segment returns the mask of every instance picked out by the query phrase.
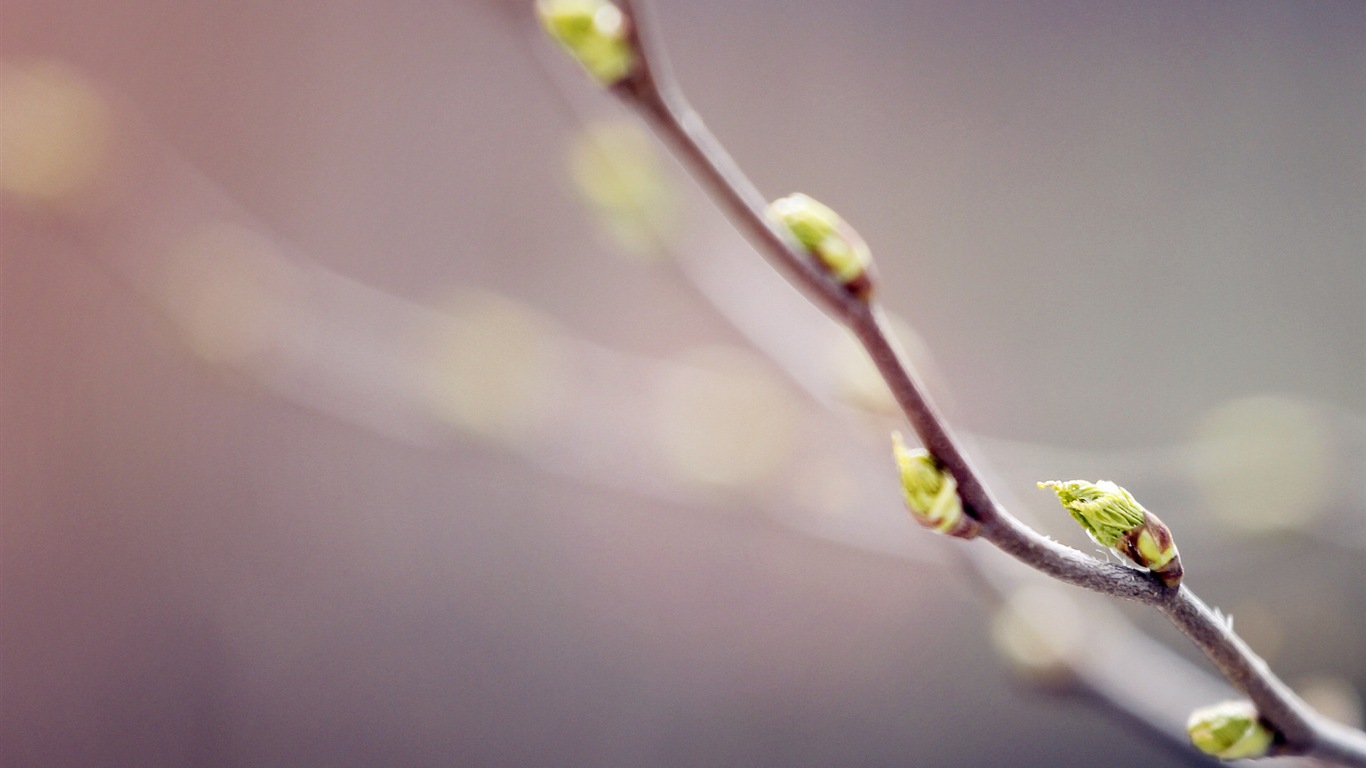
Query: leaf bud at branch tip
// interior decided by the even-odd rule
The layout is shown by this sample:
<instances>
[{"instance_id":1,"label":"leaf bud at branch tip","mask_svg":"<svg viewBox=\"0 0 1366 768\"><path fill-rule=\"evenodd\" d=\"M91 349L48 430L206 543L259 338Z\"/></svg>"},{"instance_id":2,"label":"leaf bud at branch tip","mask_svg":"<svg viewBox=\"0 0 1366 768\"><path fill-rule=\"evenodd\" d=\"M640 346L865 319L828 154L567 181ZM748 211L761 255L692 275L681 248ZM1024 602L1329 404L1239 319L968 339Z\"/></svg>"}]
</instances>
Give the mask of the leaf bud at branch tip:
<instances>
[{"instance_id":1,"label":"leaf bud at branch tip","mask_svg":"<svg viewBox=\"0 0 1366 768\"><path fill-rule=\"evenodd\" d=\"M1188 719L1187 730L1193 745L1203 752L1223 760L1234 760L1267 756L1274 741L1274 733L1260 719L1254 706L1249 701L1231 700L1195 710Z\"/></svg>"},{"instance_id":2,"label":"leaf bud at branch tip","mask_svg":"<svg viewBox=\"0 0 1366 768\"><path fill-rule=\"evenodd\" d=\"M977 535L981 526L964 512L955 479L925 450L912 450L907 447L899 433L893 432L892 437L893 452L899 471L905 503L914 520L937 532L969 540Z\"/></svg>"},{"instance_id":3,"label":"leaf bud at branch tip","mask_svg":"<svg viewBox=\"0 0 1366 768\"><path fill-rule=\"evenodd\" d=\"M1181 581L1183 570L1178 551L1171 533L1158 517L1147 510L1125 489L1109 481L1074 481L1049 481L1037 483L1039 488L1054 490L1063 506L1095 542L1114 550L1132 562L1154 573L1169 587L1176 587Z\"/></svg>"},{"instance_id":4,"label":"leaf bud at branch tip","mask_svg":"<svg viewBox=\"0 0 1366 768\"><path fill-rule=\"evenodd\" d=\"M630 35L630 21L618 6L606 0L537 0L536 6L537 14L548 35L561 44L600 84L610 87L626 79L636 69L637 57Z\"/></svg>"},{"instance_id":5,"label":"leaf bud at branch tip","mask_svg":"<svg viewBox=\"0 0 1366 768\"><path fill-rule=\"evenodd\" d=\"M788 229L800 244L813 256L824 270L838 281L852 294L866 300L871 293L872 281L869 272L871 260L869 249L864 240L833 210L804 194L795 193L774 201L769 205L768 212L771 218Z\"/></svg>"}]
</instances>

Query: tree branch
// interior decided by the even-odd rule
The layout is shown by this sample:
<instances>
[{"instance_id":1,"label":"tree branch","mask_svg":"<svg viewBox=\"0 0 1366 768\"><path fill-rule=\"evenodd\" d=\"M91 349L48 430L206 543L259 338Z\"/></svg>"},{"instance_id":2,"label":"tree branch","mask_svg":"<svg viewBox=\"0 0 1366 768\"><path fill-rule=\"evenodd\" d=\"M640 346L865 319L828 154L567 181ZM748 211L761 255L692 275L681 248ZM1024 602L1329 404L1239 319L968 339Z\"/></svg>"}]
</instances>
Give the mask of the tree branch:
<instances>
[{"instance_id":1,"label":"tree branch","mask_svg":"<svg viewBox=\"0 0 1366 768\"><path fill-rule=\"evenodd\" d=\"M801 250L787 231L775 225L766 215L767 200L740 169L683 96L674 79L643 0L622 0L630 42L639 60L628 75L611 86L614 93L638 110L758 250L820 307L847 326L867 350L923 446L956 479L965 512L980 524L980 535L1011 556L1052 578L1104 594L1155 606L1207 655L1229 682L1249 697L1260 715L1277 733L1276 754L1295 754L1366 768L1366 734L1329 721L1308 708L1218 616L1185 586L1167 587L1151 574L1099 561L1050 539L1017 520L995 500L894 343L876 302L851 293Z\"/></svg>"}]
</instances>

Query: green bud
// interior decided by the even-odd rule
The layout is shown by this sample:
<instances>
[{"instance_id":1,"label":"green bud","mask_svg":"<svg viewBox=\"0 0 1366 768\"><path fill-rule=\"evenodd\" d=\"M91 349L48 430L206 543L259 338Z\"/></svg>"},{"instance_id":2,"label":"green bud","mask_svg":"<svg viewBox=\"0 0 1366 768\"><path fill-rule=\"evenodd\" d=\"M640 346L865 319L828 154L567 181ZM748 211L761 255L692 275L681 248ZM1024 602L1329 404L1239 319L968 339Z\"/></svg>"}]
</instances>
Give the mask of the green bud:
<instances>
[{"instance_id":1,"label":"green bud","mask_svg":"<svg viewBox=\"0 0 1366 768\"><path fill-rule=\"evenodd\" d=\"M1076 480L1067 482L1051 481L1037 483L1040 489L1053 489L1063 506L1096 543L1112 549L1136 564L1153 572L1170 588L1180 584L1183 571L1178 551L1170 531L1157 516L1147 510L1125 489L1109 481L1091 482Z\"/></svg>"},{"instance_id":2,"label":"green bud","mask_svg":"<svg viewBox=\"0 0 1366 768\"><path fill-rule=\"evenodd\" d=\"M1123 534L1143 524L1146 511L1132 496L1128 491L1109 481L1100 481L1094 484L1084 481L1049 481L1038 483L1038 488L1054 490L1062 504L1095 541L1103 546L1115 548Z\"/></svg>"},{"instance_id":3,"label":"green bud","mask_svg":"<svg viewBox=\"0 0 1366 768\"><path fill-rule=\"evenodd\" d=\"M851 292L863 299L869 295L872 285L868 271L871 260L869 249L864 240L832 209L801 193L796 193L771 202L767 212L773 219L787 228L802 246L815 256L823 268Z\"/></svg>"},{"instance_id":4,"label":"green bud","mask_svg":"<svg viewBox=\"0 0 1366 768\"><path fill-rule=\"evenodd\" d=\"M899 470L905 504L913 517L919 523L940 533L967 539L977 535L980 525L965 513L957 491L957 481L925 450L909 450L900 434L894 432L892 436L893 452Z\"/></svg>"},{"instance_id":5,"label":"green bud","mask_svg":"<svg viewBox=\"0 0 1366 768\"><path fill-rule=\"evenodd\" d=\"M1188 719L1187 728L1192 744L1203 752L1223 760L1232 760L1263 757L1267 755L1274 740L1274 732L1261 721L1255 708L1250 702L1233 700L1195 710Z\"/></svg>"},{"instance_id":6,"label":"green bud","mask_svg":"<svg viewBox=\"0 0 1366 768\"><path fill-rule=\"evenodd\" d=\"M547 33L558 42L602 85L611 86L623 80L635 70L636 56L629 35L629 21L619 8L607 0L537 0L536 7L538 15Z\"/></svg>"}]
</instances>

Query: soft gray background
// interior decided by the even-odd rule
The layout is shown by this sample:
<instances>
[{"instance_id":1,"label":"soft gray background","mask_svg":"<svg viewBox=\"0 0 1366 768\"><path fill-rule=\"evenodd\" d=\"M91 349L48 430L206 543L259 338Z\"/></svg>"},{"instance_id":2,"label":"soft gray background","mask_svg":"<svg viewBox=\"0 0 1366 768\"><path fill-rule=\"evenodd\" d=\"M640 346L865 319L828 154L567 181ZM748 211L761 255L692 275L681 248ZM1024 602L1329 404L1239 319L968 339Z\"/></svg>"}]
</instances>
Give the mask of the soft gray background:
<instances>
[{"instance_id":1,"label":"soft gray background","mask_svg":"<svg viewBox=\"0 0 1366 768\"><path fill-rule=\"evenodd\" d=\"M989 645L983 604L949 572L803 535L741 495L667 496L546 469L518 451L459 432L438 441L406 440L193 358L121 272L123 236L5 202L0 208L0 501L4 502L0 571L0 755L7 766L168 765L888 765L1149 766L1179 759L1088 704L1017 686ZM766 195L801 189L840 209L875 247L887 301L933 350L956 425L986 438L982 451L1001 472L1072 473L1019 445L1122 456L1149 457L1184 443L1209 412L1232 399L1269 393L1305 405L1332 427L1327 520L1349 533L1336 543L1294 532L1246 540L1207 520L1179 475L1154 473L1145 494L1178 531L1199 589L1215 604L1246 604L1264 651L1288 678L1325 674L1366 686L1366 576L1361 549L1366 333L1366 6L1358 3L1120 2L698 2L659 2L663 32L691 98ZM77 67L249 222L337 274L395 297L422 301L454 286L483 286L535 306L584 339L650 359L739 338L668 269L619 260L568 192L562 158L574 124L534 59L530 15L517 2L11 2L0 25L5 62L51 56ZM682 247L743 249L715 213L695 208ZM613 107L566 67L550 69L582 111L611 114ZM898 515L888 472L881 504L856 510L871 520ZM896 527L909 551L924 537Z\"/></svg>"}]
</instances>

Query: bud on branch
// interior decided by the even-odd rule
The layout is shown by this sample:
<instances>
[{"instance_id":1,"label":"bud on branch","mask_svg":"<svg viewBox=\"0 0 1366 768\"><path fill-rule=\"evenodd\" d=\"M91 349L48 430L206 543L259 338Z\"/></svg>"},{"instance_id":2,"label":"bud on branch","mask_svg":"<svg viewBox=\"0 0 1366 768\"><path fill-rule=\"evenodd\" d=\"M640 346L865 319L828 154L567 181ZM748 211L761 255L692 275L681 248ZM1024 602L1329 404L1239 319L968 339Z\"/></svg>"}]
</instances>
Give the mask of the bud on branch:
<instances>
[{"instance_id":1,"label":"bud on branch","mask_svg":"<svg viewBox=\"0 0 1366 768\"><path fill-rule=\"evenodd\" d=\"M609 87L623 80L636 69L637 57L630 39L629 21L618 6L606 0L538 0L536 5L537 13L547 33L558 42L601 84Z\"/></svg>"},{"instance_id":2,"label":"bud on branch","mask_svg":"<svg viewBox=\"0 0 1366 768\"><path fill-rule=\"evenodd\" d=\"M973 538L979 532L979 524L965 514L957 490L957 482L926 450L909 450L898 432L892 434L893 452L899 471L905 503L913 518L921 524L937 532L965 539Z\"/></svg>"},{"instance_id":3,"label":"bud on branch","mask_svg":"<svg viewBox=\"0 0 1366 768\"><path fill-rule=\"evenodd\" d=\"M1180 584L1183 573L1179 553L1169 530L1156 516L1141 506L1127 490L1109 481L1091 482L1076 480L1039 482L1037 487L1052 489L1063 505L1095 542L1114 550L1134 563L1153 572L1170 588Z\"/></svg>"},{"instance_id":4,"label":"bud on branch","mask_svg":"<svg viewBox=\"0 0 1366 768\"><path fill-rule=\"evenodd\" d=\"M1223 760L1232 760L1263 757L1267 755L1274 740L1274 734L1260 719L1256 710L1250 702L1233 700L1195 710L1188 719L1187 730L1193 745L1203 752Z\"/></svg>"},{"instance_id":5,"label":"bud on branch","mask_svg":"<svg viewBox=\"0 0 1366 768\"><path fill-rule=\"evenodd\" d=\"M801 245L816 258L821 267L851 293L865 301L871 293L872 283L869 273L870 253L865 241L835 211L804 194L796 193L771 202L768 209L769 216L788 229Z\"/></svg>"}]
</instances>

